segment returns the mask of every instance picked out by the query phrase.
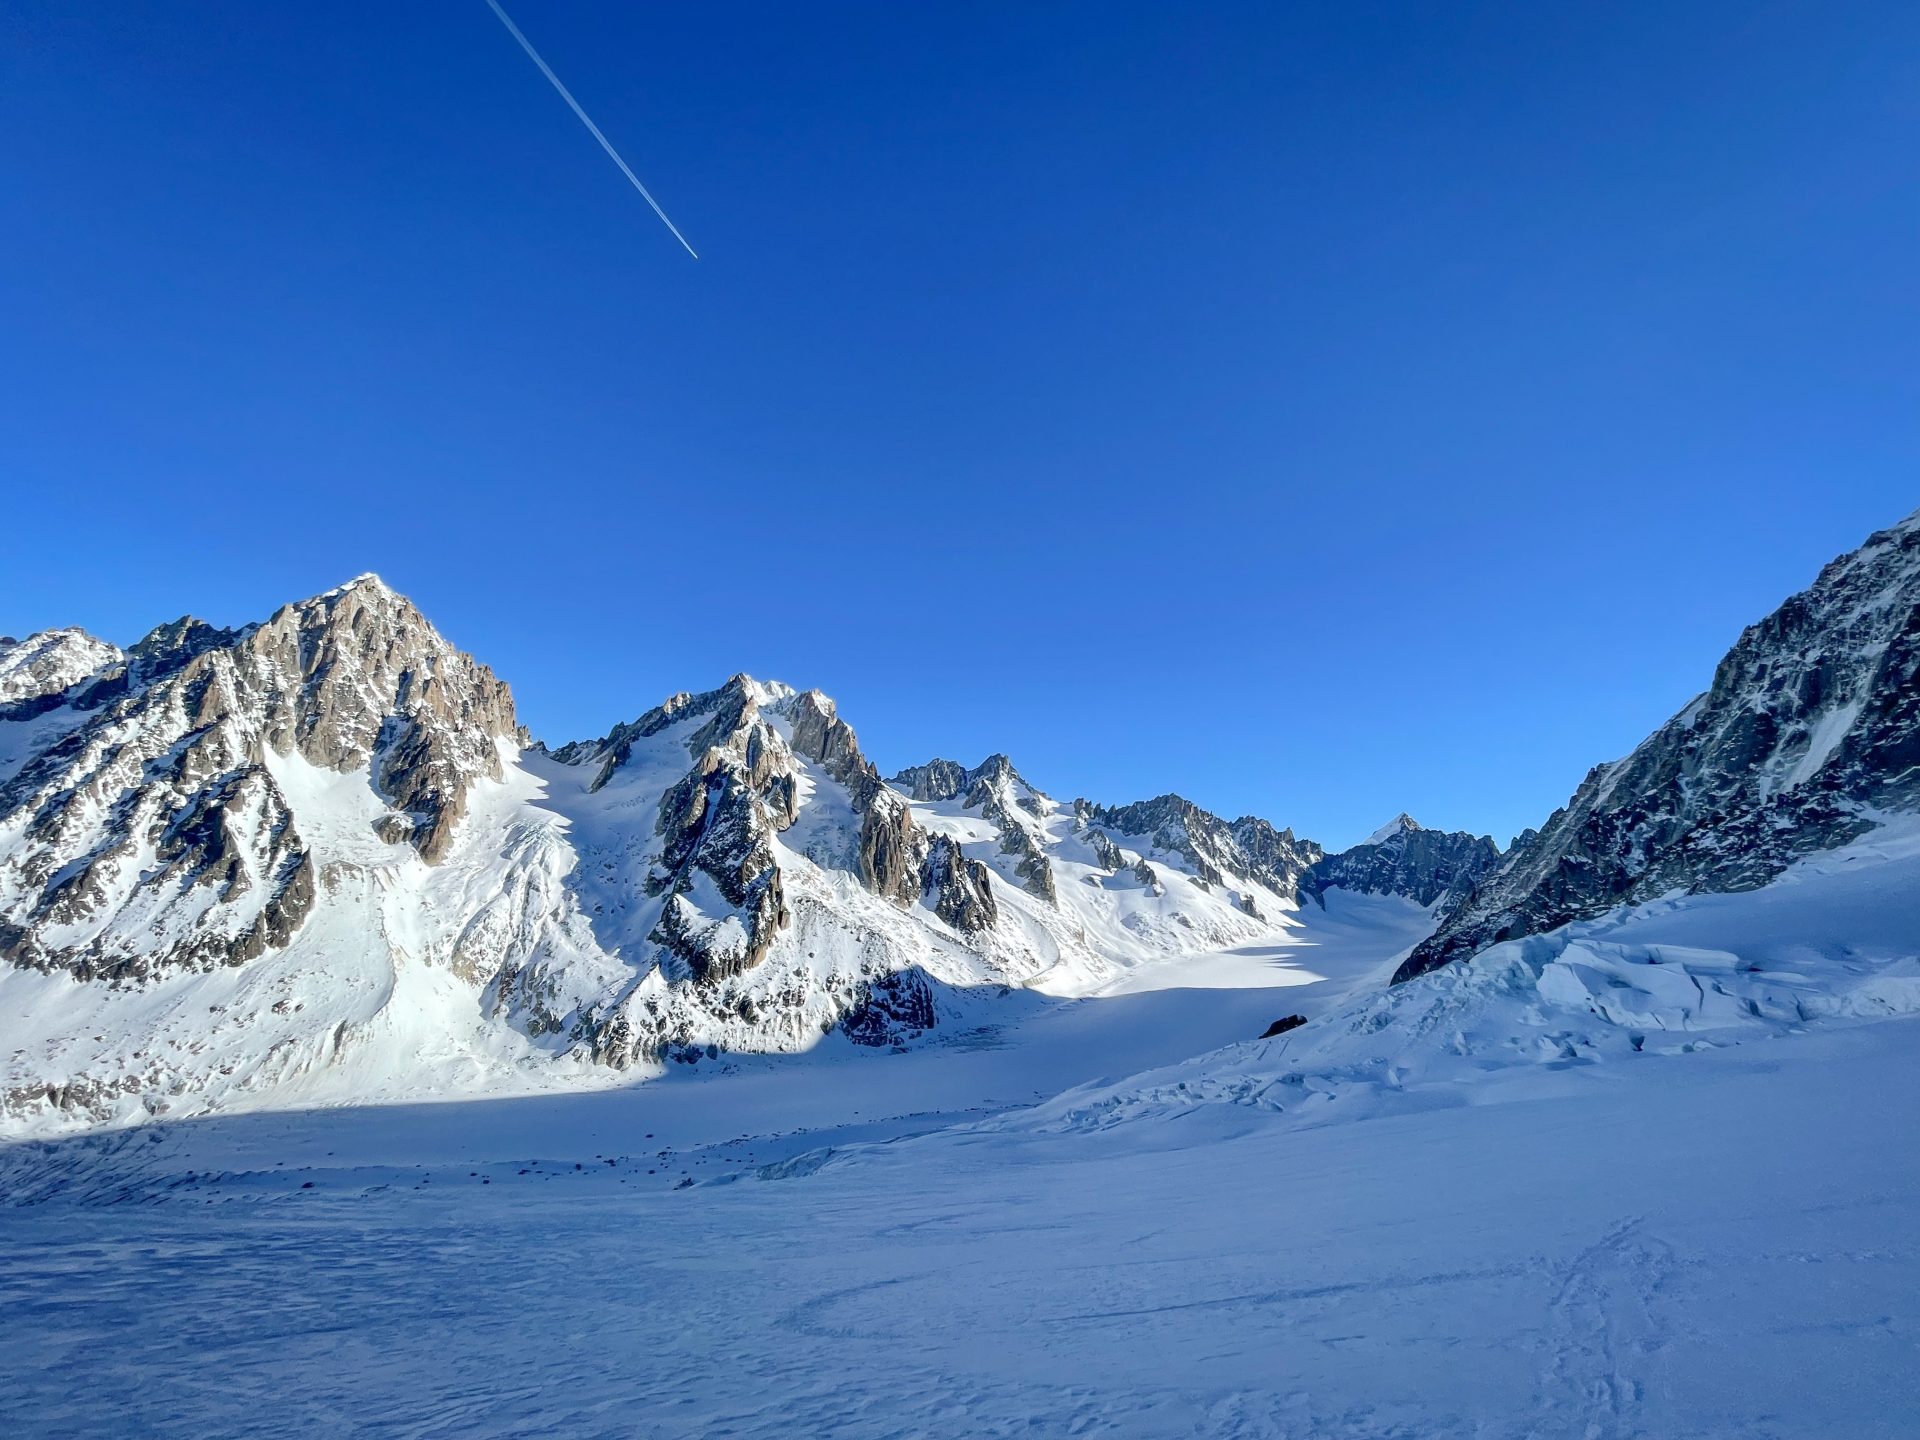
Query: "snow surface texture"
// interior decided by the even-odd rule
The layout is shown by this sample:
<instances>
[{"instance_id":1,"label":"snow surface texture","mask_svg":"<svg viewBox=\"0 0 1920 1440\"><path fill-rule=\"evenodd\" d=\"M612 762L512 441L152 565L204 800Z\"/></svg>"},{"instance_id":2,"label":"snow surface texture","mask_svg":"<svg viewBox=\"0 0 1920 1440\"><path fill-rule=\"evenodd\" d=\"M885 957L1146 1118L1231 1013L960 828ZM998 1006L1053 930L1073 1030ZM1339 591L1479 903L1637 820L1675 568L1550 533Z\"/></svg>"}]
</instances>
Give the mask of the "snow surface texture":
<instances>
[{"instance_id":1,"label":"snow surface texture","mask_svg":"<svg viewBox=\"0 0 1920 1440\"><path fill-rule=\"evenodd\" d=\"M1220 955L1199 967L1219 989L1152 988L1156 966L1133 970L1098 998L1047 1002L905 1055L866 1053L836 1036L804 1058L743 1057L619 1091L447 1105L237 1115L0 1148L9 1243L0 1247L0 1429L22 1435L377 1433L918 1436L980 1434L1519 1440L1523 1437L1897 1437L1920 1428L1920 1057L1912 1021L1920 911L1920 832L1896 824L1748 894L1666 899L1383 991L1380 970L1423 931L1427 915L1401 899L1334 896L1317 951ZM1192 1056L1296 1005L1313 1017L1290 1035ZM1187 961L1156 967L1176 987Z\"/></svg>"},{"instance_id":2,"label":"snow surface texture","mask_svg":"<svg viewBox=\"0 0 1920 1440\"><path fill-rule=\"evenodd\" d=\"M1568 1070L1645 1054L1685 1054L1800 1033L1812 1024L1906 1017L1920 1012L1920 818L1909 816L1875 830L1850 846L1799 862L1762 891L1726 895L1672 896L1490 949L1414 983L1358 993L1344 1006L1296 1032L1109 1085L1063 1094L1014 1123L1043 1130L1096 1127L1136 1116L1215 1103L1273 1109L1296 1126L1456 1105L1489 1103L1509 1084L1537 1090L1539 1072Z\"/></svg>"}]
</instances>

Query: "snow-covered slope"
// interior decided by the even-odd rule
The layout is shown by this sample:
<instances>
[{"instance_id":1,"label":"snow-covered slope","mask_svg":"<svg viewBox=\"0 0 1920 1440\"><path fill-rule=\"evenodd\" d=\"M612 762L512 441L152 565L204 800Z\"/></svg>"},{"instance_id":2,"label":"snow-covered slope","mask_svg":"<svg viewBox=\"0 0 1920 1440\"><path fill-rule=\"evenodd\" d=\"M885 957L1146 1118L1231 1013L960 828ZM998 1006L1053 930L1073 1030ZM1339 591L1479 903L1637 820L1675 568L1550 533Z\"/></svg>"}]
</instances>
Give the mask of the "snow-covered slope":
<instances>
[{"instance_id":1,"label":"snow-covered slope","mask_svg":"<svg viewBox=\"0 0 1920 1440\"><path fill-rule=\"evenodd\" d=\"M15 1434L232 1436L331 1431L864 1437L947 1435L1512 1440L1549 1436L1904 1440L1920 1421L1913 1353L1920 1312L1920 1057L1911 1023L1859 1024L1912 968L1915 877L1907 840L1892 836L1805 861L1759 893L1688 897L1529 955L1530 940L1389 991L1376 984L1285 1037L1187 1060L1312 990L1170 989L1000 1010L984 1031L896 1056L862 1052L835 1036L806 1058L736 1061L598 1095L213 1117L203 1122L0 1147L0 1430ZM1408 901L1333 890L1327 916L1420 912ZM1704 1007L1655 974L1672 968L1704 984ZM1366 961L1319 950L1334 973Z\"/></svg>"},{"instance_id":2,"label":"snow-covered slope","mask_svg":"<svg viewBox=\"0 0 1920 1440\"><path fill-rule=\"evenodd\" d=\"M1129 1078L1073 1091L1005 1123L1040 1129L1099 1127L1207 1103L1258 1107L1303 1125L1554 1094L1557 1075L1571 1068L1636 1064L1647 1056L1682 1055L1798 1035L1814 1029L1920 1015L1920 817L1904 816L1839 849L1803 858L1762 888L1746 892L1669 896L1495 946L1409 983L1357 990L1307 1025L1277 1038L1242 1044Z\"/></svg>"},{"instance_id":3,"label":"snow-covered slope","mask_svg":"<svg viewBox=\"0 0 1920 1440\"><path fill-rule=\"evenodd\" d=\"M0 1023L5 1126L30 1130L226 1108L606 1083L628 1069L737 1052L805 1050L836 1029L863 1044L892 1047L1001 1003L1014 987L1083 995L1168 958L1292 941L1319 848L1249 817L1230 825L1174 796L1118 808L1054 802L1001 758L882 780L827 696L739 676L714 691L678 695L600 738L551 750L526 743L505 684L442 638L409 602L369 575L235 631L185 619L159 628L123 655L72 636L33 645L36 692L0 710Z\"/></svg>"}]
</instances>

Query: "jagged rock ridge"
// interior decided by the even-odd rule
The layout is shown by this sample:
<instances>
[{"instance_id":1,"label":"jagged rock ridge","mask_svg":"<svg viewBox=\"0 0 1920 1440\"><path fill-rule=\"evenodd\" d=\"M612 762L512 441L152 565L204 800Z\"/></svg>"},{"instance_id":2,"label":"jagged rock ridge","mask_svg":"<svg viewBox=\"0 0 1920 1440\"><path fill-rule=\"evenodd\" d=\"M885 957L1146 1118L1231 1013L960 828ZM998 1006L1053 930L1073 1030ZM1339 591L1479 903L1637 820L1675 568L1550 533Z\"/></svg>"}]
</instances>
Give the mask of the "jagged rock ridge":
<instances>
[{"instance_id":1,"label":"jagged rock ridge","mask_svg":"<svg viewBox=\"0 0 1920 1440\"><path fill-rule=\"evenodd\" d=\"M1186 858L1200 884L1225 887L1232 880L1253 881L1292 902L1299 899L1312 866L1325 854L1319 844L1295 837L1291 829L1278 830L1262 818L1247 816L1229 823L1176 794L1114 808L1076 800L1076 811L1086 824L1104 833L1148 837L1158 849Z\"/></svg>"}]
</instances>

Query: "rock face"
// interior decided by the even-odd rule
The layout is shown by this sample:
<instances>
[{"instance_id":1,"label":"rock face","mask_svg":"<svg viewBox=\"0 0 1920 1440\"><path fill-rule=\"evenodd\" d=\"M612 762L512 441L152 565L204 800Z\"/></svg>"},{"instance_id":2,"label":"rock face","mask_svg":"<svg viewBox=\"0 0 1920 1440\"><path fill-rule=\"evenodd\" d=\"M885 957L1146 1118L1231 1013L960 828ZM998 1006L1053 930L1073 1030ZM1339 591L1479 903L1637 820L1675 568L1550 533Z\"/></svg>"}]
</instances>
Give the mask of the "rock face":
<instances>
[{"instance_id":1,"label":"rock face","mask_svg":"<svg viewBox=\"0 0 1920 1440\"><path fill-rule=\"evenodd\" d=\"M1045 852L1045 844L1036 824L1045 812L1037 802L1045 798L1025 782L1005 756L996 753L968 774L963 806L978 811L999 829L1002 853L1013 858L1015 872L1028 892L1052 904L1058 900L1052 867Z\"/></svg>"},{"instance_id":2,"label":"rock face","mask_svg":"<svg viewBox=\"0 0 1920 1440\"><path fill-rule=\"evenodd\" d=\"M935 1027L937 1020L933 989L924 973L915 969L882 976L868 983L841 1023L844 1034L855 1044L876 1048L898 1045Z\"/></svg>"},{"instance_id":3,"label":"rock face","mask_svg":"<svg viewBox=\"0 0 1920 1440\"><path fill-rule=\"evenodd\" d=\"M1813 585L1745 632L1719 664L1711 687L1624 759L1592 770L1566 806L1517 844L1433 936L1416 948L1394 978L1406 980L1510 938L1539 933L1614 907L1672 892L1744 891L1767 883L1799 856L1845 844L1873 826L1876 813L1920 809L1920 517L1918 513L1825 567Z\"/></svg>"},{"instance_id":4,"label":"rock face","mask_svg":"<svg viewBox=\"0 0 1920 1440\"><path fill-rule=\"evenodd\" d=\"M1164 893L1165 880L1153 860L1209 891L1218 889L1225 904L1256 921L1269 918L1248 886L1260 886L1274 911L1315 893L1310 867L1324 854L1319 846L1251 815L1229 823L1175 794L1113 808L1078 799L1066 809L1026 781L1004 754L994 754L972 769L942 758L898 772L890 783L914 800L928 804L955 804L990 825L1004 870L1026 893L1055 907L1062 901L1055 865L1067 852L1084 849L1095 866L1140 888Z\"/></svg>"},{"instance_id":5,"label":"rock face","mask_svg":"<svg viewBox=\"0 0 1920 1440\"><path fill-rule=\"evenodd\" d=\"M847 791L848 799L860 822L857 852L858 871L869 889L904 906L917 897L927 885L923 867L927 852L923 837L914 829L910 807L884 783L872 763L861 753L853 730L837 716L834 702L816 689L794 697L785 712L791 721L794 751L816 764Z\"/></svg>"},{"instance_id":6,"label":"rock face","mask_svg":"<svg viewBox=\"0 0 1920 1440\"><path fill-rule=\"evenodd\" d=\"M960 847L950 836L939 836L932 842L925 869L924 888L936 915L957 930L971 934L991 929L998 917L990 882L990 872L984 863L967 858Z\"/></svg>"},{"instance_id":7,"label":"rock face","mask_svg":"<svg viewBox=\"0 0 1920 1440\"><path fill-rule=\"evenodd\" d=\"M701 981L736 975L759 963L789 917L770 839L797 814L796 778L786 746L760 710L762 692L742 675L715 692L692 699L676 697L634 724L640 736L657 734L663 720L705 720L684 742L693 767L664 793L658 808L659 857L646 876L646 893L665 900L649 938ZM596 786L608 778L602 766Z\"/></svg>"},{"instance_id":8,"label":"rock face","mask_svg":"<svg viewBox=\"0 0 1920 1440\"><path fill-rule=\"evenodd\" d=\"M904 770L894 776L891 782L895 788L903 790L915 801L947 801L956 799L965 793L970 782L970 772L963 766L951 760L936 759L926 764Z\"/></svg>"},{"instance_id":9,"label":"rock face","mask_svg":"<svg viewBox=\"0 0 1920 1440\"><path fill-rule=\"evenodd\" d=\"M483 667L445 644L411 605L369 576L240 631L226 633L188 620L160 628L111 665L66 688L45 717L66 716L0 785L0 958L37 969L65 969L79 979L135 979L172 969L241 965L290 940L313 905L319 879L286 793L290 760L326 772L365 771L387 837L403 837L430 864L444 855L475 779L501 775L502 747L518 747L509 692Z\"/></svg>"},{"instance_id":10,"label":"rock face","mask_svg":"<svg viewBox=\"0 0 1920 1440\"><path fill-rule=\"evenodd\" d=\"M1445 900L1444 910L1454 909L1499 860L1500 852L1492 837L1424 829L1404 813L1360 845L1316 861L1312 871L1313 884L1322 892L1336 887L1359 893L1402 895L1425 907Z\"/></svg>"}]
</instances>

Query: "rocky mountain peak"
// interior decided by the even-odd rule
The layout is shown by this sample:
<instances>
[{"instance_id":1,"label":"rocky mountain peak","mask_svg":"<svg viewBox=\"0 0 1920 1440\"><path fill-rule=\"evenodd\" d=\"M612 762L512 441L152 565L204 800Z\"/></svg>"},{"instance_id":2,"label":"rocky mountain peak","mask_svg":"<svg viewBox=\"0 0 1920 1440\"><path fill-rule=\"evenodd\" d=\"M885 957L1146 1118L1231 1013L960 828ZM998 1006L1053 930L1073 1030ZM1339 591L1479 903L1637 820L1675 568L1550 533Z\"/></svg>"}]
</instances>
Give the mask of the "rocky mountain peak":
<instances>
[{"instance_id":1,"label":"rocky mountain peak","mask_svg":"<svg viewBox=\"0 0 1920 1440\"><path fill-rule=\"evenodd\" d=\"M233 647L236 678L262 703L265 742L281 753L297 752L313 764L336 771L372 765L375 787L395 809L397 824L430 863L444 856L475 780L501 776L500 746L524 744L509 688L488 669L447 642L415 606L372 575L279 610L263 625L249 629Z\"/></svg>"},{"instance_id":2,"label":"rocky mountain peak","mask_svg":"<svg viewBox=\"0 0 1920 1440\"><path fill-rule=\"evenodd\" d=\"M1420 830L1422 828L1408 813L1402 812L1373 832L1361 844L1372 845L1380 845L1409 832Z\"/></svg>"},{"instance_id":3,"label":"rocky mountain peak","mask_svg":"<svg viewBox=\"0 0 1920 1440\"><path fill-rule=\"evenodd\" d=\"M1422 827L1404 813L1351 849L1322 857L1313 867L1313 881L1322 892L1338 888L1357 893L1405 896L1426 907L1444 900L1447 910L1456 905L1499 860L1500 851L1491 836L1475 836L1466 832L1445 832Z\"/></svg>"},{"instance_id":4,"label":"rocky mountain peak","mask_svg":"<svg viewBox=\"0 0 1920 1440\"><path fill-rule=\"evenodd\" d=\"M1282 832L1258 817L1246 816L1230 824L1182 796L1171 793L1115 808L1077 799L1074 810L1083 823L1182 857L1200 882L1210 886L1225 886L1231 877L1257 882L1289 901L1298 898L1311 865L1322 853L1318 845L1297 840L1290 830Z\"/></svg>"},{"instance_id":5,"label":"rocky mountain peak","mask_svg":"<svg viewBox=\"0 0 1920 1440\"><path fill-rule=\"evenodd\" d=\"M562 765L594 767L589 794L623 784L626 771L644 755L646 774L665 764L692 766L659 797L655 828L662 847L647 888L663 901L659 921L646 937L704 984L720 983L758 966L792 918L775 841L799 819L805 772L842 790L855 824L842 843L838 831L813 837L814 860L853 871L870 891L904 907L920 897L928 844L913 826L910 805L887 787L829 696L739 674L712 691L676 696L598 741L575 742L552 752ZM685 758L669 762L662 748Z\"/></svg>"},{"instance_id":6,"label":"rocky mountain peak","mask_svg":"<svg viewBox=\"0 0 1920 1440\"><path fill-rule=\"evenodd\" d=\"M988 756L970 772L970 779L977 783L983 781L993 784L1025 783L1008 756L997 752Z\"/></svg>"},{"instance_id":7,"label":"rocky mountain peak","mask_svg":"<svg viewBox=\"0 0 1920 1440\"><path fill-rule=\"evenodd\" d=\"M362 771L382 813L375 827L379 841L408 844L430 865L445 858L476 782L502 776L503 756L520 742L510 694L491 672L448 644L408 601L382 586L358 582L283 608L264 624L224 631L190 618L162 626L46 714L40 747L25 756L0 792L0 826L20 827L21 841L0 858L0 953L20 964L131 978L176 965L197 968L244 963L292 937L313 905L319 878L283 781L291 763L326 772Z\"/></svg>"},{"instance_id":8,"label":"rocky mountain peak","mask_svg":"<svg viewBox=\"0 0 1920 1440\"><path fill-rule=\"evenodd\" d=\"M368 571L360 574L315 598L328 599L354 592L383 597L400 598L397 593L376 573Z\"/></svg>"},{"instance_id":9,"label":"rocky mountain peak","mask_svg":"<svg viewBox=\"0 0 1920 1440\"><path fill-rule=\"evenodd\" d=\"M942 802L954 800L964 793L969 782L969 770L958 762L937 757L923 765L902 769L892 777L889 783L908 794L911 799L924 802Z\"/></svg>"},{"instance_id":10,"label":"rocky mountain peak","mask_svg":"<svg viewBox=\"0 0 1920 1440\"><path fill-rule=\"evenodd\" d=\"M22 702L32 702L59 695L120 661L120 649L75 627L40 631L23 639L0 638L0 711Z\"/></svg>"}]
</instances>

